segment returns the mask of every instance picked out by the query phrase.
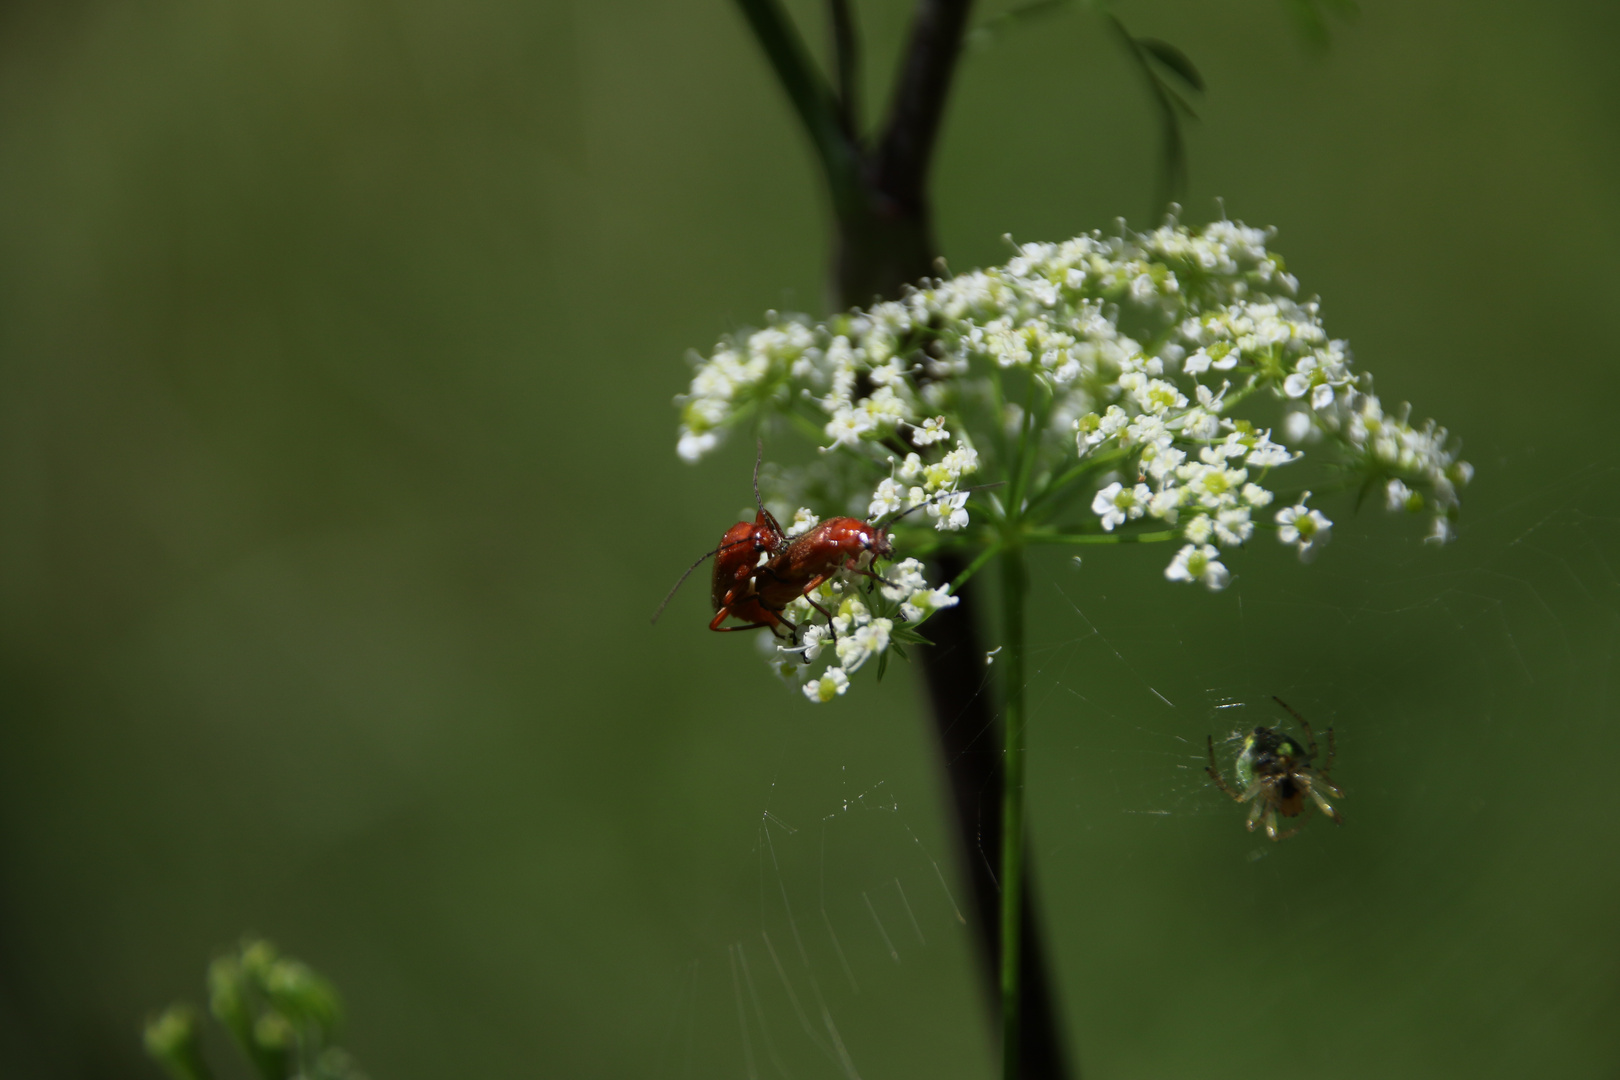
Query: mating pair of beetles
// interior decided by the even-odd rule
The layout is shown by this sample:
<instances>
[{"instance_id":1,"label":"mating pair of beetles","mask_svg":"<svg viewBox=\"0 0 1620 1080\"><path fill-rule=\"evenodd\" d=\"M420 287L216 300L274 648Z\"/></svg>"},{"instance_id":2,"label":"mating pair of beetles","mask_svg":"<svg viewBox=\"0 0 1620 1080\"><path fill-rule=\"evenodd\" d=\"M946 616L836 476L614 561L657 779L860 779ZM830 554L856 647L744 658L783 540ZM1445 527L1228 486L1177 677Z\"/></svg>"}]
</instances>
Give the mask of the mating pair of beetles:
<instances>
[{"instance_id":1,"label":"mating pair of beetles","mask_svg":"<svg viewBox=\"0 0 1620 1080\"><path fill-rule=\"evenodd\" d=\"M813 598L814 591L831 578L846 571L886 584L886 580L872 569L873 561L893 556L892 540L886 526L847 517L834 517L820 523L801 536L790 540L773 515L763 505L758 488L759 460L755 460L754 485L757 513L753 522L739 521L727 530L717 547L697 560L680 579L653 616L654 621L692 571L709 558L714 558L711 594L715 615L708 627L711 631L728 632L768 628L777 636L797 640L798 627L783 616L786 606L802 597L827 619L830 635L833 615ZM723 625L729 618L738 620L740 625Z\"/></svg>"}]
</instances>

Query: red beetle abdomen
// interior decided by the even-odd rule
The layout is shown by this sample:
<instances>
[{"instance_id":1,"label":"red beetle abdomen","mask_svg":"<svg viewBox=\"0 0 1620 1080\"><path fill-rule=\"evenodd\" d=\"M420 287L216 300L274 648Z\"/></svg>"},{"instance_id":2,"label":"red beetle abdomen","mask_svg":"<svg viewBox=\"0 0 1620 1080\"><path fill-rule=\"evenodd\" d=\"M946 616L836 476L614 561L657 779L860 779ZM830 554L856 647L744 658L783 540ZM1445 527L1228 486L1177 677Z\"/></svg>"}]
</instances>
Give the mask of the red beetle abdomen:
<instances>
[{"instance_id":1,"label":"red beetle abdomen","mask_svg":"<svg viewBox=\"0 0 1620 1080\"><path fill-rule=\"evenodd\" d=\"M738 522L724 533L714 560L711 595L713 608L718 611L726 602L727 595L739 584L745 584L753 573L759 556L753 541L757 526L747 522Z\"/></svg>"}]
</instances>

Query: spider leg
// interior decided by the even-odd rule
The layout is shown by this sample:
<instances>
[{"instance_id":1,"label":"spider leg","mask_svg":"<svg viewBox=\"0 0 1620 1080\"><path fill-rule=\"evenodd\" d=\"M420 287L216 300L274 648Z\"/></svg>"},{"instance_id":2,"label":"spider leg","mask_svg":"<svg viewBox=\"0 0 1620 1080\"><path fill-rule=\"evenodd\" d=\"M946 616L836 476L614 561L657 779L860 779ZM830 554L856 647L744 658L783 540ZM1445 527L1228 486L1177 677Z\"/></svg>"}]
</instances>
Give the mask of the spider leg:
<instances>
[{"instance_id":1,"label":"spider leg","mask_svg":"<svg viewBox=\"0 0 1620 1080\"><path fill-rule=\"evenodd\" d=\"M1317 788L1316 784L1312 782L1310 778L1305 778L1307 791L1321 812L1337 824L1342 824L1342 816L1338 813ZM1329 784L1329 789L1336 795L1341 794Z\"/></svg>"},{"instance_id":2,"label":"spider leg","mask_svg":"<svg viewBox=\"0 0 1620 1080\"><path fill-rule=\"evenodd\" d=\"M1246 822L1247 831L1254 832L1261 822L1262 815L1266 810L1266 804L1262 801L1256 800L1252 806ZM1274 813L1266 814L1268 823L1267 825L1268 833L1275 831L1275 817Z\"/></svg>"},{"instance_id":3,"label":"spider leg","mask_svg":"<svg viewBox=\"0 0 1620 1080\"><path fill-rule=\"evenodd\" d=\"M1345 793L1324 773L1318 770L1313 770L1313 774L1310 778L1312 788L1319 787L1328 794L1341 799Z\"/></svg>"},{"instance_id":4,"label":"spider leg","mask_svg":"<svg viewBox=\"0 0 1620 1080\"><path fill-rule=\"evenodd\" d=\"M1297 834L1300 830L1297 826L1279 834L1277 827L1276 812L1274 807L1268 807L1265 817L1266 831L1268 838L1275 842L1290 838Z\"/></svg>"},{"instance_id":5,"label":"spider leg","mask_svg":"<svg viewBox=\"0 0 1620 1080\"><path fill-rule=\"evenodd\" d=\"M1247 801L1230 787L1217 769L1213 746L1213 738L1211 734L1208 738L1208 750L1209 762L1206 771L1218 788L1236 802Z\"/></svg>"},{"instance_id":6,"label":"spider leg","mask_svg":"<svg viewBox=\"0 0 1620 1080\"><path fill-rule=\"evenodd\" d=\"M1309 745L1309 754L1313 759L1317 752L1317 745L1309 722L1294 709L1280 698L1274 695L1273 700L1288 712L1304 729Z\"/></svg>"}]
</instances>

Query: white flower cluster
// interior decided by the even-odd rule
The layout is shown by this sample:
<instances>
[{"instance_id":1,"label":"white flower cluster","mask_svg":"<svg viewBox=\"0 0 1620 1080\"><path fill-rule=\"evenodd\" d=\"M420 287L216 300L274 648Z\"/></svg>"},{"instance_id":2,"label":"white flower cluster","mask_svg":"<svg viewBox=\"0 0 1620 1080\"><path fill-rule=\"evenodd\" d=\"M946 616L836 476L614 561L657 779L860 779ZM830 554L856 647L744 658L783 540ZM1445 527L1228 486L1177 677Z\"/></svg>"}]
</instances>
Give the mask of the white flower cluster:
<instances>
[{"instance_id":1,"label":"white flower cluster","mask_svg":"<svg viewBox=\"0 0 1620 1080\"><path fill-rule=\"evenodd\" d=\"M896 474L880 482L868 505L868 514L872 519L924 506L927 515L936 521L935 529L942 531L959 531L970 522L966 507L969 492L959 490L961 478L978 470L978 454L973 448L960 444L932 464L924 463L917 453L908 453L898 467Z\"/></svg>"},{"instance_id":2,"label":"white flower cluster","mask_svg":"<svg viewBox=\"0 0 1620 1080\"><path fill-rule=\"evenodd\" d=\"M1165 576L1219 590L1231 579L1222 555L1267 529L1308 560L1326 543L1333 523L1294 489L1279 510L1275 471L1300 459L1308 445L1329 449L1351 488L1381 490L1390 509L1431 514L1433 541L1449 539L1470 468L1437 424L1412 425L1405 410L1388 414L1343 342L1327 337L1316 301L1297 298L1297 283L1268 245L1271 234L1228 220L1193 229L1172 221L1150 232L1020 245L1007 264L925 283L902 298L827 319L772 315L767 329L738 334L701 360L681 404L680 455L697 461L733 427L785 422L816 437L823 452L817 495L878 517L925 506L939 531L958 531L969 525L962 477L982 470L1022 493L1023 505L995 507L1004 522L1023 518L1032 506L1054 519L1074 486L1091 495L1092 528L1107 534L1137 526L1180 541ZM822 675L817 695L834 697L869 652L852 643L854 662ZM868 627L851 608L852 640ZM881 626L862 638L880 653ZM884 472L868 502L863 491Z\"/></svg>"},{"instance_id":3,"label":"white flower cluster","mask_svg":"<svg viewBox=\"0 0 1620 1080\"><path fill-rule=\"evenodd\" d=\"M897 623L896 618L875 614L855 586L859 579L844 578L826 582L809 597L796 600L784 611L789 619L805 627L800 644L794 647L776 646L778 669L785 676L803 680L803 694L813 702L825 702L843 694L849 686L849 675L890 648ZM885 609L909 626L919 623L938 610L956 605L960 600L949 592L949 586L931 587L924 576L922 562L908 557L885 570L885 584L877 586L877 592L887 603ZM834 611L830 626L812 622L815 610L810 600ZM811 666L829 652L836 662L813 674Z\"/></svg>"}]
</instances>

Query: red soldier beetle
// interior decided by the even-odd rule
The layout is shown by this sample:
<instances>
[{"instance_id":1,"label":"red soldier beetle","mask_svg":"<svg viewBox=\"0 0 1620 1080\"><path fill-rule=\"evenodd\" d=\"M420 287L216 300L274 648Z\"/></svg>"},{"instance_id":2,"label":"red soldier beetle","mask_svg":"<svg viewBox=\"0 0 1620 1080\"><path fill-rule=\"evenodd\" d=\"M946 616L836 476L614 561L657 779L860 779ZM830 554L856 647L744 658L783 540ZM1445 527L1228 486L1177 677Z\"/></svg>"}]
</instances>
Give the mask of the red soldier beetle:
<instances>
[{"instance_id":1,"label":"red soldier beetle","mask_svg":"<svg viewBox=\"0 0 1620 1080\"><path fill-rule=\"evenodd\" d=\"M712 631L730 632L769 628L775 633L785 626L790 636L796 635L796 627L774 610L761 606L755 593L755 576L760 565L781 551L788 541L777 520L764 506L759 493L758 478L763 451L761 442L754 472L754 489L757 511L754 523L740 521L727 530L716 549L702 556L681 576L652 617L654 623L688 576L710 557L715 559L711 584L711 599L716 613L708 628ZM742 620L746 625L721 626L728 617Z\"/></svg>"},{"instance_id":2,"label":"red soldier beetle","mask_svg":"<svg viewBox=\"0 0 1620 1080\"><path fill-rule=\"evenodd\" d=\"M758 605L765 612L779 613L800 596L828 619L828 634L836 641L832 623L833 616L810 595L839 572L849 571L884 585L894 584L870 568L880 558L892 558L894 545L887 527L905 516L938 501L969 492L999 486L994 484L943 492L893 516L880 525L848 517L829 518L792 541L760 567L753 581Z\"/></svg>"}]
</instances>

